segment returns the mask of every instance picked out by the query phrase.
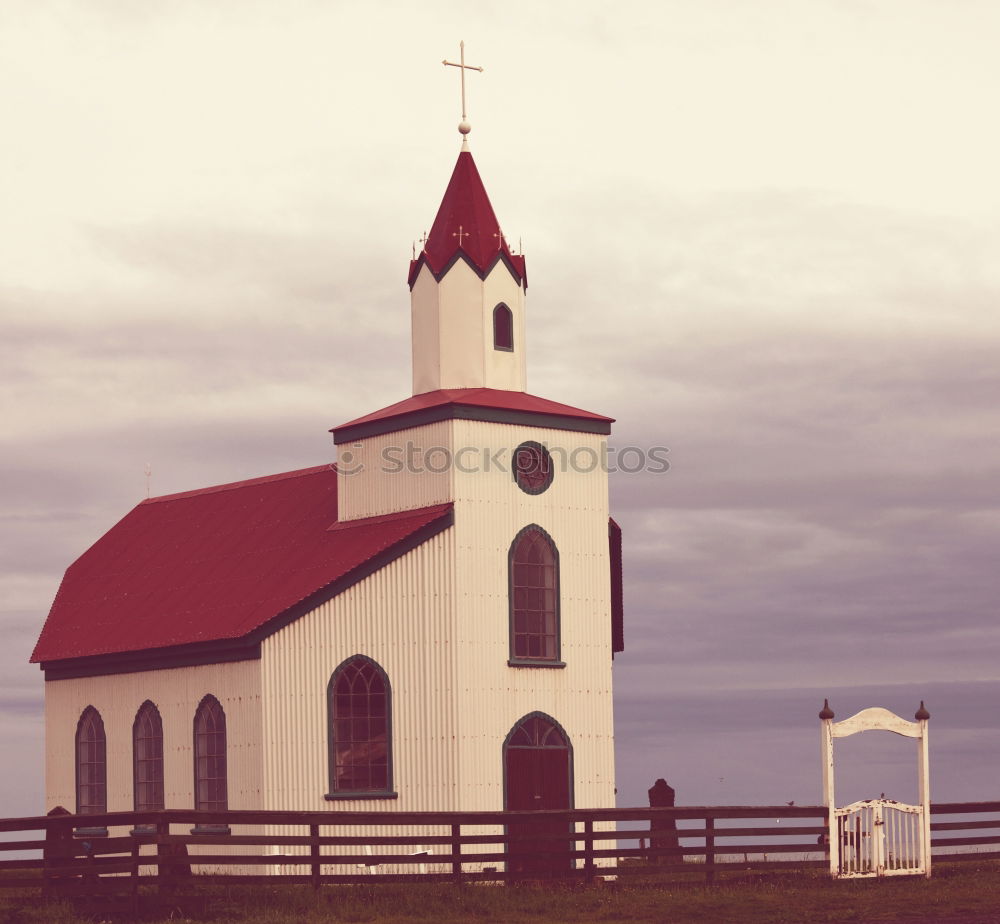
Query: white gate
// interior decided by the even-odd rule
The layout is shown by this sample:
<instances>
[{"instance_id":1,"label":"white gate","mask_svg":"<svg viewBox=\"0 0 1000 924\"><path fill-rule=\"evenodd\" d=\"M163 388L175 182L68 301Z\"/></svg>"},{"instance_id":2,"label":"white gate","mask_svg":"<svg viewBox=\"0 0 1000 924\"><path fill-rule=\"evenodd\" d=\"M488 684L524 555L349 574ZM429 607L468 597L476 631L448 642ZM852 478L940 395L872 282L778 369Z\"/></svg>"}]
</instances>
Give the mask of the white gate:
<instances>
[{"instance_id":1,"label":"white gate","mask_svg":"<svg viewBox=\"0 0 1000 924\"><path fill-rule=\"evenodd\" d=\"M824 779L824 803L828 809L831 875L836 878L876 877L892 875L931 875L929 782L928 777L928 713L922 701L912 723L882 708L875 707L863 710L850 718L836 724L829 703L825 701L821 712ZM884 798L862 801L840 808L835 807L834 783L833 739L869 730L883 730L917 739L919 805L907 805Z\"/></svg>"}]
</instances>

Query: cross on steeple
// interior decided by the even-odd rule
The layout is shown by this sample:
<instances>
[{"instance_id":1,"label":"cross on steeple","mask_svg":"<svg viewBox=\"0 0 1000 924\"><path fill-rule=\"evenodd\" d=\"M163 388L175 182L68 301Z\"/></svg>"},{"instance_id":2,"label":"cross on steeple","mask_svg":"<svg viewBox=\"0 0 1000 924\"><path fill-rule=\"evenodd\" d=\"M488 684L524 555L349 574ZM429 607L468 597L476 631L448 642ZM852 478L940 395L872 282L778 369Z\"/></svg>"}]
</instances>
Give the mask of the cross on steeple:
<instances>
[{"instance_id":1,"label":"cross on steeple","mask_svg":"<svg viewBox=\"0 0 1000 924\"><path fill-rule=\"evenodd\" d=\"M452 236L458 237L459 248L462 246L462 242L463 236L469 236L471 232L464 232L462 225L459 225L459 229L457 232L453 232Z\"/></svg>"},{"instance_id":2,"label":"cross on steeple","mask_svg":"<svg viewBox=\"0 0 1000 924\"><path fill-rule=\"evenodd\" d=\"M446 59L441 62L446 66L453 66L460 69L461 81L462 120L459 125L459 132L465 137L471 130L471 126L467 120L466 111L465 82L465 70L475 70L483 73L483 68L478 66L466 65L464 58L464 41L460 41L460 62L451 62ZM467 142L463 139L463 150Z\"/></svg>"}]
</instances>

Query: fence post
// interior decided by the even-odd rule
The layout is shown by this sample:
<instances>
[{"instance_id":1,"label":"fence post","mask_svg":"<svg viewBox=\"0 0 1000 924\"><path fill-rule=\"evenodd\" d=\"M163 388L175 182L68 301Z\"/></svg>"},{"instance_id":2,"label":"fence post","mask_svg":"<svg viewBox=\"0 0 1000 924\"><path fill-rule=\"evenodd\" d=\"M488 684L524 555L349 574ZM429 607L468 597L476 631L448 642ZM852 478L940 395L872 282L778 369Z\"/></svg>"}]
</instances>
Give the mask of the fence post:
<instances>
[{"instance_id":1,"label":"fence post","mask_svg":"<svg viewBox=\"0 0 1000 924\"><path fill-rule=\"evenodd\" d=\"M462 873L461 850L462 845L461 838L461 823L452 823L451 828L452 878L457 882L461 882Z\"/></svg>"},{"instance_id":2,"label":"fence post","mask_svg":"<svg viewBox=\"0 0 1000 924\"><path fill-rule=\"evenodd\" d=\"M315 891L319 891L321 884L320 850L319 837L319 824L312 824L309 826L310 842L311 872L312 887Z\"/></svg>"},{"instance_id":3,"label":"fence post","mask_svg":"<svg viewBox=\"0 0 1000 924\"><path fill-rule=\"evenodd\" d=\"M61 877L59 868L73 862L74 845L73 840L73 831L70 812L60 805L48 812L48 818L70 818L65 821L51 821L46 823L45 844L43 850L43 895L48 895L59 886Z\"/></svg>"},{"instance_id":4,"label":"fence post","mask_svg":"<svg viewBox=\"0 0 1000 924\"><path fill-rule=\"evenodd\" d=\"M594 858L593 820L589 818L584 821L585 848L584 875L586 881L590 882L593 880L595 867Z\"/></svg>"},{"instance_id":5,"label":"fence post","mask_svg":"<svg viewBox=\"0 0 1000 924\"><path fill-rule=\"evenodd\" d=\"M705 821L706 834L705 835L706 859L706 884L713 884L715 877L715 850L714 817L707 817Z\"/></svg>"},{"instance_id":6,"label":"fence post","mask_svg":"<svg viewBox=\"0 0 1000 924\"><path fill-rule=\"evenodd\" d=\"M139 910L139 881L140 867L139 860L141 847L141 843L135 835L132 835L132 846L131 853L132 863L131 878L130 901L130 909L133 916L137 918Z\"/></svg>"}]
</instances>

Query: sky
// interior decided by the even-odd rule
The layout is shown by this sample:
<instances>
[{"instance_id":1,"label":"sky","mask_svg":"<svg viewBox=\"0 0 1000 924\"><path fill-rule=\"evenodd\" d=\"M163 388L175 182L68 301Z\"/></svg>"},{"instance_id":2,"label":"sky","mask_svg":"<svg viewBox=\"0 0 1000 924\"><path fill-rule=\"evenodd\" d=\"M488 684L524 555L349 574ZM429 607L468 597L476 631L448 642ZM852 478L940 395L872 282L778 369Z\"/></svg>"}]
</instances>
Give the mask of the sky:
<instances>
[{"instance_id":1,"label":"sky","mask_svg":"<svg viewBox=\"0 0 1000 924\"><path fill-rule=\"evenodd\" d=\"M0 625L0 817L43 812L42 674L27 660L65 567L145 495L169 493L333 461L329 428L410 394L408 263L413 242L431 224L459 148L459 74L441 65L465 40L467 61L486 69L467 78L471 149L509 241L520 241L528 262L528 391L616 418L611 446L668 447L670 471L612 475L610 503L625 535L626 650L614 662L619 805L645 804L645 789L664 776L682 804L819 803L819 709L827 696L839 719L876 704L910 718L923 698L931 714L931 797L938 801L1000 799L1000 567L1000 247L999 6L991 0L678 0L523 4L428 2L0 0ZM838 750L838 802L916 789L912 741L866 734Z\"/></svg>"}]
</instances>

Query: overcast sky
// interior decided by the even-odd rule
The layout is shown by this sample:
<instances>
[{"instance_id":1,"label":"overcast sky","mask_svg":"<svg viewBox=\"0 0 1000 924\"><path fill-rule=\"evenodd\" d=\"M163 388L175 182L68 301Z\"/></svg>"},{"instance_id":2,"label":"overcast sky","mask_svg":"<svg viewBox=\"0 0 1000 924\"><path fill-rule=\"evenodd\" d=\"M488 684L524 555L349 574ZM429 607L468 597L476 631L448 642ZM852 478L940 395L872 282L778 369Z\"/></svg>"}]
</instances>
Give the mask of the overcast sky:
<instances>
[{"instance_id":1,"label":"overcast sky","mask_svg":"<svg viewBox=\"0 0 1000 924\"><path fill-rule=\"evenodd\" d=\"M331 461L330 427L408 396L410 388L408 265L412 241L430 226L458 152L458 72L441 64L465 39L468 62L486 67L467 86L472 150L509 241L522 241L529 272L529 392L615 417L614 446L670 447L670 473L615 476L611 504L626 536L626 650L615 662L620 803L639 804L655 777L666 776L684 804L820 801L818 711L826 695L840 718L878 704L910 717L923 697L931 712L934 799L1000 799L994 771L1000 756L1000 439L1000 134L995 113L1000 79L1000 6L991 0L806 0L492 3L442 2L0 0L0 374L2 378L0 652L0 815L42 812L42 675L26 662L65 567L146 494L145 463L156 495ZM911 781L912 742L845 749L845 759ZM852 798L877 795L886 785L847 775Z\"/></svg>"}]
</instances>

